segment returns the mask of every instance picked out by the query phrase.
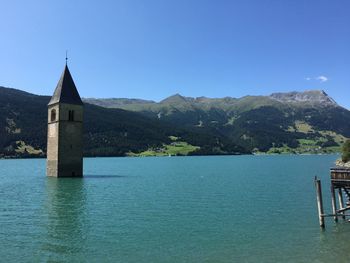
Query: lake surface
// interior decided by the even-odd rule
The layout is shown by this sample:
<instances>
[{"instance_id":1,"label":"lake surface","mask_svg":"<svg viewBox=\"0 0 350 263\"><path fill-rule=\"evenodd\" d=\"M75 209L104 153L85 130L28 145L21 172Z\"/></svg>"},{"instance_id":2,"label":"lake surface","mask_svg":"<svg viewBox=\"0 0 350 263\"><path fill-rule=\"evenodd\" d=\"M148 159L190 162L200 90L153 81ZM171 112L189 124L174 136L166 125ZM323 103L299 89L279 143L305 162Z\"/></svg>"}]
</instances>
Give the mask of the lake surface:
<instances>
[{"instance_id":1,"label":"lake surface","mask_svg":"<svg viewBox=\"0 0 350 263\"><path fill-rule=\"evenodd\" d=\"M318 223L315 192L313 179L316 174L322 179L326 210L330 213L329 182L329 170L338 156L334 155L282 156L240 156L133 158L84 158L84 179L58 179L45 177L45 159L11 160L0 160L0 262L239 262L349 262L350 223L341 221L336 225L330 218L326 222L326 230L321 232Z\"/></svg>"}]
</instances>

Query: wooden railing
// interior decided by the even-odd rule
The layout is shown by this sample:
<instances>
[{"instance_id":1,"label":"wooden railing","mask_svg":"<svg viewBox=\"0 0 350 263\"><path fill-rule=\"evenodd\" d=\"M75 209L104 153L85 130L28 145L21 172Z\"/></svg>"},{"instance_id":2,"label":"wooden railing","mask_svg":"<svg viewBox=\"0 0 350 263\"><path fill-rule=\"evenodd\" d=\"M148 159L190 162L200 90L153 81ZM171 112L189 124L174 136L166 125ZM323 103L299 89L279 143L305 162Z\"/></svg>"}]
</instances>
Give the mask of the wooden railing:
<instances>
[{"instance_id":1,"label":"wooden railing","mask_svg":"<svg viewBox=\"0 0 350 263\"><path fill-rule=\"evenodd\" d=\"M350 168L333 168L330 170L331 174L331 180L334 181L350 181Z\"/></svg>"}]
</instances>

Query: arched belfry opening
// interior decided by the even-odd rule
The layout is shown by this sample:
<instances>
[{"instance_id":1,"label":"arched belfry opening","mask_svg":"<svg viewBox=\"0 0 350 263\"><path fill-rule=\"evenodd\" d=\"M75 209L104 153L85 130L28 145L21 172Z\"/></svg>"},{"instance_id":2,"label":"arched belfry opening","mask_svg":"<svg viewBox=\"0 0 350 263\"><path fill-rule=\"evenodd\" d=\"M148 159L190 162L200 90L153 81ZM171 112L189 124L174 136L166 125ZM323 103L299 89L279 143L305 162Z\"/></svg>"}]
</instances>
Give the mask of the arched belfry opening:
<instances>
[{"instance_id":1,"label":"arched belfry opening","mask_svg":"<svg viewBox=\"0 0 350 263\"><path fill-rule=\"evenodd\" d=\"M51 119L50 117L51 122L57 121L56 120L56 109L52 109L51 112Z\"/></svg>"},{"instance_id":2,"label":"arched belfry opening","mask_svg":"<svg viewBox=\"0 0 350 263\"><path fill-rule=\"evenodd\" d=\"M47 175L55 177L83 177L83 144L82 140L83 134L83 103L77 90L67 65L66 65L52 97L48 105L48 126L47 149Z\"/></svg>"},{"instance_id":3,"label":"arched belfry opening","mask_svg":"<svg viewBox=\"0 0 350 263\"><path fill-rule=\"evenodd\" d=\"M70 121L74 121L74 110L69 110L68 114L69 112L68 119Z\"/></svg>"}]
</instances>

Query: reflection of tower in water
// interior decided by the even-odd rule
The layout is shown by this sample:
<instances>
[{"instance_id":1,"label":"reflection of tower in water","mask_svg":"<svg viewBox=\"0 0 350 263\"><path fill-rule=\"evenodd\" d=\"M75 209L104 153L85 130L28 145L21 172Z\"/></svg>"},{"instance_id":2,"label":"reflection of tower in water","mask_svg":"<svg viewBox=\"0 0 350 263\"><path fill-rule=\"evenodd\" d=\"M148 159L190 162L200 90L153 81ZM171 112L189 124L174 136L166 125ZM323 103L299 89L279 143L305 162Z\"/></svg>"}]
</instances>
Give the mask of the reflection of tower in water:
<instances>
[{"instance_id":1,"label":"reflection of tower in water","mask_svg":"<svg viewBox=\"0 0 350 263\"><path fill-rule=\"evenodd\" d=\"M47 201L45 207L47 218L46 226L47 230L47 235L43 246L44 254L49 255L49 260L62 260L62 257L73 258L78 259L82 255L86 238L87 229L85 229L86 223L86 218L85 214L86 206L86 196L83 179L75 178L69 178L57 180L52 178L48 178L46 185Z\"/></svg>"}]
</instances>

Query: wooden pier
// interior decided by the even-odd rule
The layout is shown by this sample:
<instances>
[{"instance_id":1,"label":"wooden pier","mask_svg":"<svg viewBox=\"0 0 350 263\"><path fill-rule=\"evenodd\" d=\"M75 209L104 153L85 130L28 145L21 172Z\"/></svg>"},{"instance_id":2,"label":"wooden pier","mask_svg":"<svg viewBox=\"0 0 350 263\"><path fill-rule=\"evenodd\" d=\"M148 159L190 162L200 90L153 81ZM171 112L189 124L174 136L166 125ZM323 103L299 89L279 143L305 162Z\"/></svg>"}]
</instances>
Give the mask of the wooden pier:
<instances>
[{"instance_id":1,"label":"wooden pier","mask_svg":"<svg viewBox=\"0 0 350 263\"><path fill-rule=\"evenodd\" d=\"M331 192L332 212L331 214L326 214L324 213L322 193L321 180L315 177L315 183L317 199L319 222L321 228L325 228L325 217L333 217L334 221L337 222L339 217L343 219L350 215L345 213L348 210L350 210L350 168L336 167L330 170L331 187L330 188ZM346 203L344 203L344 196L346 199Z\"/></svg>"}]
</instances>

